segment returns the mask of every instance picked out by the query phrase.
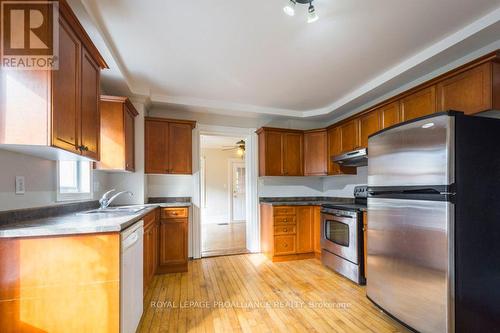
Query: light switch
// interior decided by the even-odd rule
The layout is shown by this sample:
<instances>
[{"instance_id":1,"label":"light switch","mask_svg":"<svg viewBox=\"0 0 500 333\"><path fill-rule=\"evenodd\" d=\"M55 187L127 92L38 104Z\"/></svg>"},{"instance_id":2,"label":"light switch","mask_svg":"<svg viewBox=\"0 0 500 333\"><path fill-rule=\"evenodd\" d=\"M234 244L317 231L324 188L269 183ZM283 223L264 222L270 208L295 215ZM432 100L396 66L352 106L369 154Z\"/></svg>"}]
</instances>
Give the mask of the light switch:
<instances>
[{"instance_id":1,"label":"light switch","mask_svg":"<svg viewBox=\"0 0 500 333\"><path fill-rule=\"evenodd\" d=\"M15 193L18 194L25 194L25 177L23 176L16 176L15 183Z\"/></svg>"}]
</instances>

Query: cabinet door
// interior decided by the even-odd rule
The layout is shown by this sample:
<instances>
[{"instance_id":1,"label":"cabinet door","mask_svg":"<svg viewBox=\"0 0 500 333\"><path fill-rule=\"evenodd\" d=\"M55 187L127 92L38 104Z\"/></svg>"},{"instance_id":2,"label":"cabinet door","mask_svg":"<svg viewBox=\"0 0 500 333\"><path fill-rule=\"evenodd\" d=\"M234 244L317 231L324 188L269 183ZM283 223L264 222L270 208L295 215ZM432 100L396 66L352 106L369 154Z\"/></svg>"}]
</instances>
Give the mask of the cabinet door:
<instances>
[{"instance_id":1,"label":"cabinet door","mask_svg":"<svg viewBox=\"0 0 500 333\"><path fill-rule=\"evenodd\" d=\"M468 114L473 114L479 112L488 110L492 108L492 63L486 63L482 65L450 78L438 84L438 107L440 111L453 110L462 111Z\"/></svg>"},{"instance_id":2,"label":"cabinet door","mask_svg":"<svg viewBox=\"0 0 500 333\"><path fill-rule=\"evenodd\" d=\"M57 147L80 154L79 141L81 127L80 124L80 80L81 44L78 38L73 32L65 20L60 19L59 40L59 69L52 72L52 140L51 145Z\"/></svg>"},{"instance_id":3,"label":"cabinet door","mask_svg":"<svg viewBox=\"0 0 500 333\"><path fill-rule=\"evenodd\" d=\"M159 219L157 214L156 220L154 224L152 237L153 239L152 243L153 243L152 249L153 253L152 258L152 272L153 276L156 274L159 262L159 251L160 223Z\"/></svg>"},{"instance_id":4,"label":"cabinet door","mask_svg":"<svg viewBox=\"0 0 500 333\"><path fill-rule=\"evenodd\" d=\"M303 176L303 133L283 133L283 176Z\"/></svg>"},{"instance_id":5,"label":"cabinet door","mask_svg":"<svg viewBox=\"0 0 500 333\"><path fill-rule=\"evenodd\" d=\"M168 173L167 146L168 126L168 122L161 121L145 120L145 173L162 174Z\"/></svg>"},{"instance_id":6,"label":"cabinet door","mask_svg":"<svg viewBox=\"0 0 500 333\"><path fill-rule=\"evenodd\" d=\"M405 121L431 114L436 112L436 90L435 86L431 86L431 87L421 90L411 95L406 97L401 100L402 120Z\"/></svg>"},{"instance_id":7,"label":"cabinet door","mask_svg":"<svg viewBox=\"0 0 500 333\"><path fill-rule=\"evenodd\" d=\"M357 120L352 120L348 122L340 125L340 143L341 153L349 152L357 148L359 145Z\"/></svg>"},{"instance_id":8,"label":"cabinet door","mask_svg":"<svg viewBox=\"0 0 500 333\"><path fill-rule=\"evenodd\" d=\"M327 158L328 154L327 149L327 133L326 129L321 131L317 131L304 134L304 172L306 176L319 175L327 175Z\"/></svg>"},{"instance_id":9,"label":"cabinet door","mask_svg":"<svg viewBox=\"0 0 500 333\"><path fill-rule=\"evenodd\" d=\"M294 235L281 235L279 236L274 236L274 255L285 255L296 254L296 236Z\"/></svg>"},{"instance_id":10,"label":"cabinet door","mask_svg":"<svg viewBox=\"0 0 500 333\"><path fill-rule=\"evenodd\" d=\"M314 252L314 231L313 206L298 206L297 209L297 253L307 253Z\"/></svg>"},{"instance_id":11,"label":"cabinet door","mask_svg":"<svg viewBox=\"0 0 500 333\"><path fill-rule=\"evenodd\" d=\"M172 174L192 174L192 128L191 124L169 123L168 144L168 172Z\"/></svg>"},{"instance_id":12,"label":"cabinet door","mask_svg":"<svg viewBox=\"0 0 500 333\"><path fill-rule=\"evenodd\" d=\"M338 164L331 161L331 157L341 154L341 132L340 127L335 127L328 130L328 174L331 175L352 174L356 174L356 167L342 167Z\"/></svg>"},{"instance_id":13,"label":"cabinet door","mask_svg":"<svg viewBox=\"0 0 500 333\"><path fill-rule=\"evenodd\" d=\"M144 240L143 245L144 243L143 258L143 291L147 291L146 290L150 282L151 276L152 250L152 224L150 226L144 229Z\"/></svg>"},{"instance_id":14,"label":"cabinet door","mask_svg":"<svg viewBox=\"0 0 500 333\"><path fill-rule=\"evenodd\" d=\"M95 160L99 160L100 124L99 102L100 88L100 68L84 47L82 55L81 80L81 137L82 155L86 156Z\"/></svg>"},{"instance_id":15,"label":"cabinet door","mask_svg":"<svg viewBox=\"0 0 500 333\"><path fill-rule=\"evenodd\" d=\"M265 151L265 156L263 156L265 160L264 164L265 166L265 173L260 176L283 176L283 134L280 132L274 132L270 131L262 134L264 139Z\"/></svg>"},{"instance_id":16,"label":"cabinet door","mask_svg":"<svg viewBox=\"0 0 500 333\"><path fill-rule=\"evenodd\" d=\"M375 110L363 115L359 119L359 128L360 146L365 148L368 147L368 137L376 132L380 130L380 114L378 110Z\"/></svg>"},{"instance_id":17,"label":"cabinet door","mask_svg":"<svg viewBox=\"0 0 500 333\"><path fill-rule=\"evenodd\" d=\"M170 219L168 220L162 220L160 226L160 265L183 264L187 262L187 219Z\"/></svg>"},{"instance_id":18,"label":"cabinet door","mask_svg":"<svg viewBox=\"0 0 500 333\"><path fill-rule=\"evenodd\" d=\"M126 108L124 111L124 125L125 147L125 170L133 172L135 169L135 132L134 117Z\"/></svg>"},{"instance_id":19,"label":"cabinet door","mask_svg":"<svg viewBox=\"0 0 500 333\"><path fill-rule=\"evenodd\" d=\"M313 224L314 232L313 230L314 236L314 251L317 253L321 253L321 207L317 206L314 206L313 211L313 218L314 222Z\"/></svg>"},{"instance_id":20,"label":"cabinet door","mask_svg":"<svg viewBox=\"0 0 500 333\"><path fill-rule=\"evenodd\" d=\"M379 110L381 122L381 129L384 129L397 124L401 122L400 102L396 101L380 108Z\"/></svg>"}]
</instances>

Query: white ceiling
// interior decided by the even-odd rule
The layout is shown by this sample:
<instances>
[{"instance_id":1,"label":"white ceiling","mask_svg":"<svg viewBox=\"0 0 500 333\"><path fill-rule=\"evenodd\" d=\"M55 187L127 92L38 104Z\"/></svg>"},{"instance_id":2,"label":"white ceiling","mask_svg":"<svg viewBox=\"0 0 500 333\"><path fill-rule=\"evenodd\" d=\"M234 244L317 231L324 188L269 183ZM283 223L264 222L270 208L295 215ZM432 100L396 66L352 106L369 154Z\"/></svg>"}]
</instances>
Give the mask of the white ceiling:
<instances>
[{"instance_id":1,"label":"white ceiling","mask_svg":"<svg viewBox=\"0 0 500 333\"><path fill-rule=\"evenodd\" d=\"M242 140L241 138L233 137L220 136L216 136L202 135L200 138L200 144L201 148L224 149L230 147L237 147L236 144L238 141Z\"/></svg>"},{"instance_id":2,"label":"white ceiling","mask_svg":"<svg viewBox=\"0 0 500 333\"><path fill-rule=\"evenodd\" d=\"M356 105L348 104L362 97L376 98L390 91L376 89L434 59L447 52L450 62L475 50L469 47L481 47L493 37L452 52L451 48L478 34L485 35L489 27L500 27L500 0L314 0L320 20L312 24L306 24L305 7L299 6L296 17L287 17L282 10L285 0L224 0L196 1L150 0L143 2L132 0L81 0L97 28L132 93L150 98L153 103L196 107L208 110L229 110L242 113L263 113L299 117L326 115L347 106L351 107L362 105L363 99ZM110 87L116 84L116 77L103 73ZM408 83L418 77L407 76L404 83Z\"/></svg>"}]
</instances>

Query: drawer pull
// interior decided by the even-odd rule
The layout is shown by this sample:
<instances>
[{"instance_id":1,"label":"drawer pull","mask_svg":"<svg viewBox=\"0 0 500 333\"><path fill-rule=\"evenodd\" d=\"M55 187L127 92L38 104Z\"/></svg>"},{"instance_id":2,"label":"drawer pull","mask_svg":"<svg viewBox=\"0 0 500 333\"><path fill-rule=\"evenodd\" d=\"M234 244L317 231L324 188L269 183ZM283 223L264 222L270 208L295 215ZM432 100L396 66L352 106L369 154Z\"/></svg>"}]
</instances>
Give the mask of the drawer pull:
<instances>
[{"instance_id":1,"label":"drawer pull","mask_svg":"<svg viewBox=\"0 0 500 333\"><path fill-rule=\"evenodd\" d=\"M286 232L287 232L287 228L284 228L283 231Z\"/></svg>"},{"instance_id":2,"label":"drawer pull","mask_svg":"<svg viewBox=\"0 0 500 333\"><path fill-rule=\"evenodd\" d=\"M284 222L287 222L287 219L285 217Z\"/></svg>"},{"instance_id":3,"label":"drawer pull","mask_svg":"<svg viewBox=\"0 0 500 333\"><path fill-rule=\"evenodd\" d=\"M288 247L288 244L285 243L284 246L285 248Z\"/></svg>"}]
</instances>

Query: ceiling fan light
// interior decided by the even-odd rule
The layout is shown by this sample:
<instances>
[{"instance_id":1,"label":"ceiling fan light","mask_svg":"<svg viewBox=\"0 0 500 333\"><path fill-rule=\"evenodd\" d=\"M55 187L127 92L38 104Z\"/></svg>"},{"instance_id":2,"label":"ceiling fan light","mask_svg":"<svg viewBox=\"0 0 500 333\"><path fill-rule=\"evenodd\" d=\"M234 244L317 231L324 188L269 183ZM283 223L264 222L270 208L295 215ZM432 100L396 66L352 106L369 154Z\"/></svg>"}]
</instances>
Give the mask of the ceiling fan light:
<instances>
[{"instance_id":1,"label":"ceiling fan light","mask_svg":"<svg viewBox=\"0 0 500 333\"><path fill-rule=\"evenodd\" d=\"M296 1L294 0L290 0L288 4L283 8L283 10L286 14L290 16L294 16L295 14L295 9Z\"/></svg>"},{"instance_id":2,"label":"ceiling fan light","mask_svg":"<svg viewBox=\"0 0 500 333\"><path fill-rule=\"evenodd\" d=\"M308 18L307 22L310 23L316 22L319 18L319 17L316 12L314 7L312 4L309 6L308 13Z\"/></svg>"}]
</instances>

